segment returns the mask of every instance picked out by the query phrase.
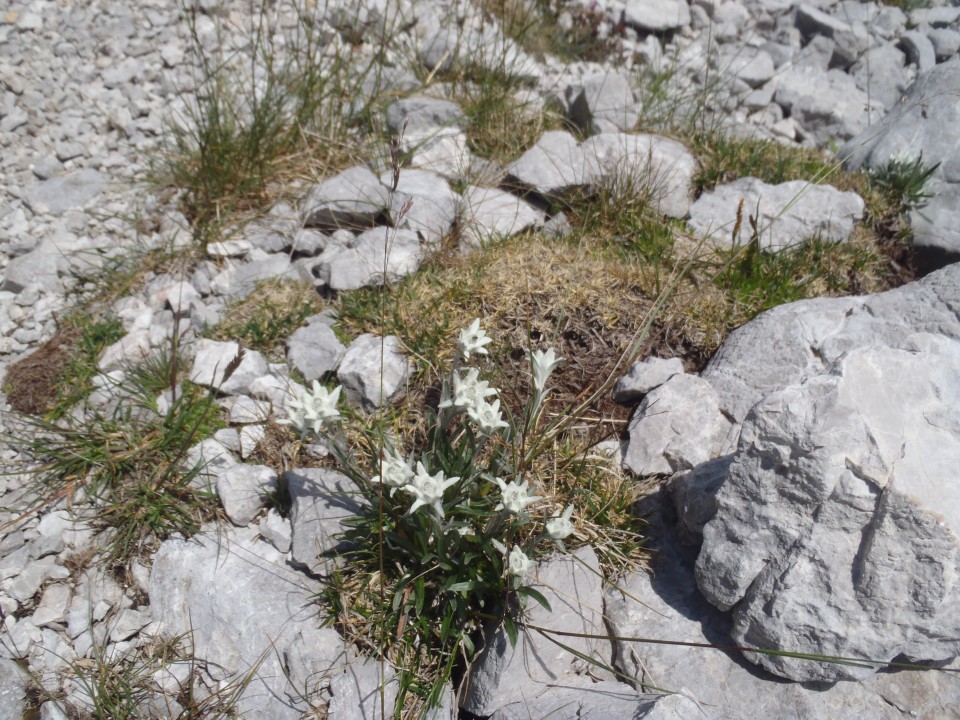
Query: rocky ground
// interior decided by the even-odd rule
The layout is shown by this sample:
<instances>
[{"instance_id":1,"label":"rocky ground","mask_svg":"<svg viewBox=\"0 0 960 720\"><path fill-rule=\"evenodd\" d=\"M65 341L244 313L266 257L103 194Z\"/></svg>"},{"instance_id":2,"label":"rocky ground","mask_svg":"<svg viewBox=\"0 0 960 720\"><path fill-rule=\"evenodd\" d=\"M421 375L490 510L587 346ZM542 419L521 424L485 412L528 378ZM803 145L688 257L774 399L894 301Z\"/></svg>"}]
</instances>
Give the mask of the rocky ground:
<instances>
[{"instance_id":1,"label":"rocky ground","mask_svg":"<svg viewBox=\"0 0 960 720\"><path fill-rule=\"evenodd\" d=\"M374 412L400 398L423 360L395 336L345 335L335 313L318 311L280 340L286 352L278 359L217 334L217 327L265 282L296 281L329 298L413 276L439 251L474 252L527 230L547 239L567 236L577 213L562 202L583 188L621 189L625 179L643 178L646 207L691 241L777 253L809 242L853 243L870 215L864 197L848 188L745 177L698 189L704 158L678 134L652 133L654 116L719 123L728 135L829 150L852 170L930 160L926 203L909 211L919 280L873 296L815 298L772 309L731 334L700 374L674 357L647 358L632 367L613 393L633 413L622 442L622 467L635 478L658 477L655 575L635 571L608 586L590 544L541 563L535 578L554 610L531 610L528 624L587 633L564 649L523 630L516 649L492 635L464 685L449 689L430 717L528 717L960 717L960 681L952 672L892 670L888 661L947 668L957 656L960 498L953 472L960 455L960 237L957 230L960 184L960 7L941 3L909 9L869 2L635 0L560 4L550 18L565 34L613 49L604 59L560 60L511 38L506 17L468 3L379 1L278 8L267 34L282 57L307 13L325 43L322 52L380 70L357 81L340 110L347 117L370 98L384 99L386 136L326 172L293 175L256 218L245 206L229 233L201 234L187 190L150 180L159 160L208 92L197 52L231 50L227 64L256 85L260 66L248 62L253 14L214 2L38 2L9 4L0 19L0 375L4 375L0 540L0 717L118 717L373 718L392 711L399 685L397 669L368 657L319 620L318 595L345 514L335 473L264 460L263 445L310 381L336 376L355 412ZM212 491L223 520L192 537L152 537L119 563L109 552L118 535L82 477L69 477L69 493L33 492L42 443L25 446L23 417L43 413L42 396L64 365L64 317L94 297L117 321L82 399L59 420L90 429L96 417L137 404L122 390L134 364L176 346L191 384L215 392L222 422L178 457L207 461L190 492ZM521 77L524 106L559 113L566 124L543 129L509 160L484 156L457 94L433 80L458 63ZM627 642L630 637L789 651L878 662L835 665L779 655ZM104 278L130 257L186 256L191 262L150 265L133 286L104 295ZM290 491L289 507L268 509L267 496L281 486ZM160 415L178 400L169 387L155 389ZM138 677L126 695L105 677ZM584 654L617 668L619 676L584 664Z\"/></svg>"}]
</instances>

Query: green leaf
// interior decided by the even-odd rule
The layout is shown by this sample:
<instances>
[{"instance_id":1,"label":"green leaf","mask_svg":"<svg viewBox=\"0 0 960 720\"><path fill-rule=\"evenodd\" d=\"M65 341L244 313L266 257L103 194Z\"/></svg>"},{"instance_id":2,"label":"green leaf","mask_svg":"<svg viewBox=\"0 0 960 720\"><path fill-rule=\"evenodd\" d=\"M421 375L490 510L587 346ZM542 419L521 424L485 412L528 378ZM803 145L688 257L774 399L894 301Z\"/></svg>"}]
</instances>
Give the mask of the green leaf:
<instances>
[{"instance_id":1,"label":"green leaf","mask_svg":"<svg viewBox=\"0 0 960 720\"><path fill-rule=\"evenodd\" d=\"M473 642L467 634L460 634L461 642L465 652L468 658L472 658L475 652L475 647Z\"/></svg>"},{"instance_id":2,"label":"green leaf","mask_svg":"<svg viewBox=\"0 0 960 720\"><path fill-rule=\"evenodd\" d=\"M448 586L446 589L451 592L462 592L469 591L473 590L476 586L476 582L471 580L472 581L467 581L454 583Z\"/></svg>"},{"instance_id":3,"label":"green leaf","mask_svg":"<svg viewBox=\"0 0 960 720\"><path fill-rule=\"evenodd\" d=\"M421 615L424 604L425 596L425 583L423 578L421 576L414 584L414 608L417 615Z\"/></svg>"},{"instance_id":4,"label":"green leaf","mask_svg":"<svg viewBox=\"0 0 960 720\"><path fill-rule=\"evenodd\" d=\"M543 594L533 588L526 586L517 587L518 594L524 595L532 598L546 610L552 613L552 609L549 603Z\"/></svg>"},{"instance_id":5,"label":"green leaf","mask_svg":"<svg viewBox=\"0 0 960 720\"><path fill-rule=\"evenodd\" d=\"M515 623L509 615L505 615L503 625L512 649L516 646L518 630Z\"/></svg>"}]
</instances>

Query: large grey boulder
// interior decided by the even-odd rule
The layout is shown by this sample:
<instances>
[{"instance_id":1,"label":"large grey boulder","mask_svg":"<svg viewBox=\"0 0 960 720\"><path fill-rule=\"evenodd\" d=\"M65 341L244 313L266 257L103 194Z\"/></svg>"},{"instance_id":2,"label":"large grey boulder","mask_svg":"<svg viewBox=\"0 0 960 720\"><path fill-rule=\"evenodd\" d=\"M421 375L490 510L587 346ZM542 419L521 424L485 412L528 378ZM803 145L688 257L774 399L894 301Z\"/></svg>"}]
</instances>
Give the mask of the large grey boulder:
<instances>
[{"instance_id":1,"label":"large grey boulder","mask_svg":"<svg viewBox=\"0 0 960 720\"><path fill-rule=\"evenodd\" d=\"M0 716L8 718L22 718L26 705L28 678L26 673L15 660L5 657L0 657Z\"/></svg>"},{"instance_id":2,"label":"large grey boulder","mask_svg":"<svg viewBox=\"0 0 960 720\"><path fill-rule=\"evenodd\" d=\"M344 355L338 371L338 379L342 383L348 399L352 404L369 413L390 403L404 388L412 369L410 361L404 353L400 339L395 336L380 337L370 334L363 334L354 340Z\"/></svg>"},{"instance_id":3,"label":"large grey boulder","mask_svg":"<svg viewBox=\"0 0 960 720\"><path fill-rule=\"evenodd\" d=\"M932 269L960 259L960 131L960 58L955 58L918 77L908 90L903 100L884 117L881 123L855 137L841 149L840 154L848 168L884 168L892 159L912 160L922 156L926 165L941 164L924 189L932 195L924 207L912 210L909 216L920 261L926 269Z\"/></svg>"},{"instance_id":4,"label":"large grey boulder","mask_svg":"<svg viewBox=\"0 0 960 720\"><path fill-rule=\"evenodd\" d=\"M718 512L703 528L703 546L697 562L697 581L704 595L721 610L735 607L733 637L737 645L825 655L890 661L902 656L912 661L947 662L960 654L960 586L960 484L956 479L960 447L960 342L940 335L920 334L906 338L900 348L870 346L848 352L823 374L771 394L751 410L742 427L739 446L717 498ZM748 658L781 676L800 681L830 681L867 677L877 667L829 664L774 655L748 654Z\"/></svg>"},{"instance_id":5,"label":"large grey boulder","mask_svg":"<svg viewBox=\"0 0 960 720\"><path fill-rule=\"evenodd\" d=\"M960 339L960 264L955 264L900 288L871 296L804 300L774 308L731 333L701 374L718 392L720 409L737 422L742 421L751 407L772 392L822 372L845 352L868 345L898 346L914 332L930 332Z\"/></svg>"},{"instance_id":6,"label":"large grey boulder","mask_svg":"<svg viewBox=\"0 0 960 720\"><path fill-rule=\"evenodd\" d=\"M416 271L419 267L422 257L419 238L412 230L377 227L362 233L350 245L338 245L327 248L317 258L312 268L318 287L335 291L351 290L370 285L380 285L398 280Z\"/></svg>"},{"instance_id":7,"label":"large grey boulder","mask_svg":"<svg viewBox=\"0 0 960 720\"><path fill-rule=\"evenodd\" d=\"M520 628L515 646L511 646L504 631L490 631L483 650L472 666L469 686L460 707L477 715L489 715L501 708L539 696L554 686L577 682L579 673L603 674L598 668L538 633ZM589 546L585 546L570 556L557 556L539 565L534 578L530 578L530 586L540 591L550 603L552 613L532 601L527 601L525 623L555 630L593 635L605 635L602 607L601 582L597 557ZM568 636L557 639L583 656L593 658L608 667L610 658L610 644L605 640Z\"/></svg>"},{"instance_id":8,"label":"large grey boulder","mask_svg":"<svg viewBox=\"0 0 960 720\"><path fill-rule=\"evenodd\" d=\"M696 643L731 646L730 617L710 605L698 591L690 561L677 548L677 539L667 530L656 543L656 558L652 575L644 572L629 574L604 594L605 612L613 640L615 668L634 680L638 689L654 687L682 691L687 702L698 702L701 710L678 715L684 718L711 718L715 720L760 720L795 717L811 720L841 717L853 720L905 720L918 717L951 717L960 699L960 691L950 674L907 672L877 674L860 683L843 682L830 685L787 683L745 662L737 653L711 648L676 645L669 643ZM664 643L631 642L627 638L650 638Z\"/></svg>"},{"instance_id":9,"label":"large grey boulder","mask_svg":"<svg viewBox=\"0 0 960 720\"><path fill-rule=\"evenodd\" d=\"M910 83L910 77L905 66L906 60L904 53L891 44L885 43L868 50L850 67L850 73L859 88L881 103L886 110L891 110L900 100Z\"/></svg>"},{"instance_id":10,"label":"large grey boulder","mask_svg":"<svg viewBox=\"0 0 960 720\"><path fill-rule=\"evenodd\" d=\"M217 491L226 514L233 523L239 526L247 526L259 513L265 504L267 494L277 491L277 475L271 468L260 465L237 464L224 470L217 478Z\"/></svg>"},{"instance_id":11,"label":"large grey boulder","mask_svg":"<svg viewBox=\"0 0 960 720\"><path fill-rule=\"evenodd\" d=\"M759 242L761 249L775 251L795 247L816 237L831 242L845 242L864 213L864 202L857 193L840 191L828 185L814 185L804 181L792 181L773 186L753 177L744 177L705 193L691 206L689 224L698 235L710 238L718 247L729 248L749 242L751 230L747 217L752 216L758 219ZM742 223L738 238L732 238L742 201Z\"/></svg>"},{"instance_id":12,"label":"large grey boulder","mask_svg":"<svg viewBox=\"0 0 960 720\"><path fill-rule=\"evenodd\" d=\"M267 543L256 540L256 529L214 530L191 540L173 539L164 542L155 556L149 582L150 606L162 637L189 636L193 654L218 679L240 683L251 673L250 683L241 691L237 707L241 716L255 720L298 720L306 708L299 698L303 691L290 683L279 660L295 638L302 623L316 626L320 622L319 611L314 599L323 586L286 566L284 557ZM329 650L315 650L329 656Z\"/></svg>"},{"instance_id":13,"label":"large grey boulder","mask_svg":"<svg viewBox=\"0 0 960 720\"><path fill-rule=\"evenodd\" d=\"M499 709L491 716L489 720L528 720L532 718L548 718L552 720L607 720L611 718L652 719L659 717L653 712L661 702L668 705L673 703L672 696L643 695L624 683L613 681L594 682L588 678L579 676L553 687L537 696L527 696L521 701L511 703ZM682 709L696 712L696 706L691 704ZM678 714L661 716L681 718L688 715Z\"/></svg>"},{"instance_id":14,"label":"large grey boulder","mask_svg":"<svg viewBox=\"0 0 960 720\"><path fill-rule=\"evenodd\" d=\"M684 218L687 214L694 195L693 179L699 168L699 163L686 146L675 140L660 136L644 134L602 133L589 138L580 145L585 164L586 180L592 184L609 188L615 192L629 192L648 195L653 208L670 217Z\"/></svg>"},{"instance_id":15,"label":"large grey boulder","mask_svg":"<svg viewBox=\"0 0 960 720\"><path fill-rule=\"evenodd\" d=\"M470 165L470 155L465 134L463 128L466 124L466 118L460 107L451 101L425 96L413 96L396 101L388 108L387 117L388 127L392 134L400 138L400 148L408 157L404 159L410 167L433 171L447 177L460 178Z\"/></svg>"}]
</instances>

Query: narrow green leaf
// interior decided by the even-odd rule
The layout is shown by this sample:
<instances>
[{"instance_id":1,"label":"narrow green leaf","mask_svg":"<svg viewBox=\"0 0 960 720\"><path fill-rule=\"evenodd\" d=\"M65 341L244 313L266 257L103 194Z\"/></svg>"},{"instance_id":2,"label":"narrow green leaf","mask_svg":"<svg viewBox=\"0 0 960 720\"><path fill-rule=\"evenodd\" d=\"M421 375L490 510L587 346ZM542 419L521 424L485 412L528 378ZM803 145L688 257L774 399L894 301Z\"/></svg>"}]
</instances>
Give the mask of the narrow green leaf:
<instances>
[{"instance_id":1,"label":"narrow green leaf","mask_svg":"<svg viewBox=\"0 0 960 720\"><path fill-rule=\"evenodd\" d=\"M510 616L505 615L503 625L509 641L512 648L516 646L518 632L516 624Z\"/></svg>"},{"instance_id":2,"label":"narrow green leaf","mask_svg":"<svg viewBox=\"0 0 960 720\"><path fill-rule=\"evenodd\" d=\"M552 609L549 603L543 594L533 588L526 586L522 586L517 589L518 594L524 595L532 598L546 610L551 613Z\"/></svg>"}]
</instances>

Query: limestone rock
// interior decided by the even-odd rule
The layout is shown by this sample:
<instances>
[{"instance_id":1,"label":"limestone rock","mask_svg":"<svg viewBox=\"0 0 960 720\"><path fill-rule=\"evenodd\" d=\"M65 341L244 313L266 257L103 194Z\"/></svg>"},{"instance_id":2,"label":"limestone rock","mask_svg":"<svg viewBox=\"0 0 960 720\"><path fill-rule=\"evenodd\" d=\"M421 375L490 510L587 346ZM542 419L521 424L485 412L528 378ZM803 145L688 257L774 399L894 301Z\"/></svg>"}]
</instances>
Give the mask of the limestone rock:
<instances>
[{"instance_id":1,"label":"limestone rock","mask_svg":"<svg viewBox=\"0 0 960 720\"><path fill-rule=\"evenodd\" d=\"M277 476L270 467L244 464L237 464L227 469L219 475L217 482L217 491L226 514L233 523L239 526L246 526L258 515L265 503L265 495L278 489Z\"/></svg>"},{"instance_id":2,"label":"limestone rock","mask_svg":"<svg viewBox=\"0 0 960 720\"><path fill-rule=\"evenodd\" d=\"M481 247L487 243L516 234L530 227L542 225L544 221L544 215L527 202L507 192L498 189L475 186L468 186L463 193L459 216L459 223L461 230L461 246L465 249Z\"/></svg>"},{"instance_id":3,"label":"limestone rock","mask_svg":"<svg viewBox=\"0 0 960 720\"><path fill-rule=\"evenodd\" d=\"M37 185L25 195L25 199L29 206L38 214L47 213L54 215L61 215L69 210L84 207L104 191L108 185L108 176L90 168L51 178Z\"/></svg>"},{"instance_id":4,"label":"limestone rock","mask_svg":"<svg viewBox=\"0 0 960 720\"><path fill-rule=\"evenodd\" d=\"M682 374L684 370L682 361L678 358L663 359L656 357L649 357L633 364L626 375L619 379L613 390L613 397L616 402L623 404L628 404L638 401L646 394L665 383L675 375Z\"/></svg>"},{"instance_id":5,"label":"limestone rock","mask_svg":"<svg viewBox=\"0 0 960 720\"><path fill-rule=\"evenodd\" d=\"M739 444L726 480L717 495L718 513L705 525L703 548L697 562L697 582L708 599L723 610L735 605L733 634L736 644L834 656L891 660L901 655L914 661L944 662L960 655L960 616L956 614L960 592L954 580L960 570L960 486L953 480L960 455L960 342L940 336L918 335L907 339L904 349L870 346L847 353L823 374L771 394L753 408L744 423ZM854 679L870 676L876 668L828 664L755 653L748 658L781 676L800 681Z\"/></svg>"},{"instance_id":6,"label":"limestone rock","mask_svg":"<svg viewBox=\"0 0 960 720\"><path fill-rule=\"evenodd\" d=\"M570 101L570 118L581 130L594 133L608 131L628 131L634 128L639 117L633 91L628 78L618 73L610 72L605 74L592 76L586 79Z\"/></svg>"},{"instance_id":7,"label":"limestone rock","mask_svg":"<svg viewBox=\"0 0 960 720\"><path fill-rule=\"evenodd\" d=\"M771 186L754 177L745 177L705 193L691 206L689 224L698 235L711 238L719 247L731 248L738 244L744 244L750 240L750 228L747 218L751 215L758 218L760 249L776 251L797 246L815 237L831 242L842 242L848 239L857 221L863 216L864 202L856 193L839 191L829 185L812 185L804 181L792 181ZM739 238L731 238L741 200L743 218Z\"/></svg>"},{"instance_id":8,"label":"limestone rock","mask_svg":"<svg viewBox=\"0 0 960 720\"><path fill-rule=\"evenodd\" d=\"M267 364L261 353L244 348L242 358L229 377L225 377L227 370L239 355L241 348L236 342L222 342L202 339L197 342L194 361L190 376L191 382L215 389L225 394L245 394L249 392L250 383L268 372Z\"/></svg>"},{"instance_id":9,"label":"limestone rock","mask_svg":"<svg viewBox=\"0 0 960 720\"><path fill-rule=\"evenodd\" d=\"M371 171L361 166L356 166L311 187L301 205L301 213L304 225L331 232L340 228L362 229L371 227L378 216L389 207L389 191Z\"/></svg>"},{"instance_id":10,"label":"limestone rock","mask_svg":"<svg viewBox=\"0 0 960 720\"><path fill-rule=\"evenodd\" d=\"M891 110L881 122L850 141L839 153L848 168L883 168L893 158L912 160L921 156L927 165L941 163L924 190L932 194L925 206L911 211L910 220L920 261L926 269L934 269L960 259L960 160L960 103L955 102L960 86L960 58L955 58L920 76L909 88L902 103Z\"/></svg>"},{"instance_id":11,"label":"limestone rock","mask_svg":"<svg viewBox=\"0 0 960 720\"><path fill-rule=\"evenodd\" d=\"M317 259L312 271L316 278L318 286L336 291L351 290L370 285L381 285L387 282L394 282L416 271L419 267L422 257L419 239L413 231L378 227L362 233L350 246L334 246L326 249Z\"/></svg>"},{"instance_id":12,"label":"limestone rock","mask_svg":"<svg viewBox=\"0 0 960 720\"><path fill-rule=\"evenodd\" d=\"M337 369L346 350L345 346L341 343L332 329L324 322L312 322L310 318L307 325L296 330L287 340L287 362L294 368L309 382Z\"/></svg>"},{"instance_id":13,"label":"limestone rock","mask_svg":"<svg viewBox=\"0 0 960 720\"><path fill-rule=\"evenodd\" d=\"M627 0L623 13L623 19L625 23L642 31L653 32L660 32L677 29L690 23L690 13L688 3L684 0Z\"/></svg>"},{"instance_id":14,"label":"limestone rock","mask_svg":"<svg viewBox=\"0 0 960 720\"><path fill-rule=\"evenodd\" d=\"M403 352L400 339L395 336L380 337L370 334L364 334L355 339L344 355L338 371L338 377L350 402L370 413L387 404L402 391L411 372L411 363Z\"/></svg>"},{"instance_id":15,"label":"limestone rock","mask_svg":"<svg viewBox=\"0 0 960 720\"><path fill-rule=\"evenodd\" d=\"M649 195L653 207L668 217L682 218L686 216L693 198L693 178L699 170L699 164L691 152L680 142L660 136L643 134L602 133L589 138L581 144L586 167L587 181L619 192Z\"/></svg>"},{"instance_id":16,"label":"limestone rock","mask_svg":"<svg viewBox=\"0 0 960 720\"><path fill-rule=\"evenodd\" d=\"M693 467L722 453L729 442L732 426L730 420L721 413L716 392L709 383L694 375L679 374L674 376L647 394L637 409L628 427L629 439L624 455L623 466L638 476L673 473Z\"/></svg>"},{"instance_id":17,"label":"limestone rock","mask_svg":"<svg viewBox=\"0 0 960 720\"><path fill-rule=\"evenodd\" d=\"M218 677L240 679L245 673L254 672L251 681L240 695L237 709L244 717L256 720L298 720L305 709L299 698L302 689L292 686L285 675L279 659L295 638L300 625L320 623L314 597L322 588L318 583L286 567L282 555L269 545L255 540L256 530L221 531L189 540L173 539L165 541L155 557L150 579L150 606L163 638L190 634L194 656L208 663Z\"/></svg>"},{"instance_id":18,"label":"limestone rock","mask_svg":"<svg viewBox=\"0 0 960 720\"><path fill-rule=\"evenodd\" d=\"M431 171L419 169L400 169L396 190L391 194L390 217L395 227L416 232L426 247L435 248L451 229L456 218L458 198L443 178ZM392 188L394 179L391 172L381 174L381 181Z\"/></svg>"},{"instance_id":19,"label":"limestone rock","mask_svg":"<svg viewBox=\"0 0 960 720\"><path fill-rule=\"evenodd\" d=\"M342 521L357 514L362 507L356 488L350 480L341 474L328 470L316 468L300 468L285 472L282 477L291 497L292 553L293 563L317 574L323 574L327 568L327 561L319 556L339 546L342 542L338 535L346 529Z\"/></svg>"},{"instance_id":20,"label":"limestone rock","mask_svg":"<svg viewBox=\"0 0 960 720\"><path fill-rule=\"evenodd\" d=\"M890 291L870 296L846 298L820 298L800 301L771 309L731 333L701 375L718 391L720 408L737 422L742 421L751 407L770 393L822 372L845 352L869 345L899 346L914 332L931 332L960 340L960 264L954 264L921 280Z\"/></svg>"},{"instance_id":21,"label":"limestone rock","mask_svg":"<svg viewBox=\"0 0 960 720\"><path fill-rule=\"evenodd\" d=\"M583 154L576 139L567 131L551 131L543 134L536 144L508 166L507 172L522 188L530 189L544 196L561 195L565 192L585 184L585 171Z\"/></svg>"},{"instance_id":22,"label":"limestone rock","mask_svg":"<svg viewBox=\"0 0 960 720\"><path fill-rule=\"evenodd\" d=\"M482 652L473 665L469 687L461 708L478 715L488 715L500 708L539 695L549 687L574 680L578 671L591 670L596 673L597 668L558 646L539 634L519 629L515 648L511 646L503 631L491 631ZM540 564L530 586L542 592L550 604L553 612L549 612L530 600L524 619L530 624L557 630L596 635L605 633L602 612L600 576L587 568L599 569L595 552L587 545L573 553L577 558L561 555ZM609 642L577 637L563 637L562 642L584 655L595 658L603 664L609 664Z\"/></svg>"}]
</instances>

